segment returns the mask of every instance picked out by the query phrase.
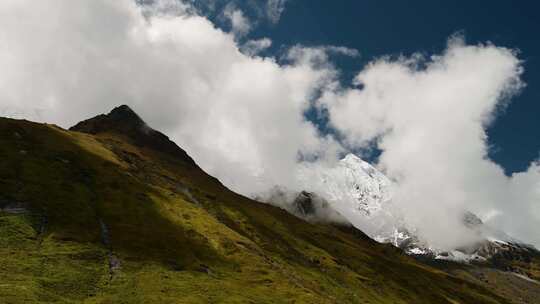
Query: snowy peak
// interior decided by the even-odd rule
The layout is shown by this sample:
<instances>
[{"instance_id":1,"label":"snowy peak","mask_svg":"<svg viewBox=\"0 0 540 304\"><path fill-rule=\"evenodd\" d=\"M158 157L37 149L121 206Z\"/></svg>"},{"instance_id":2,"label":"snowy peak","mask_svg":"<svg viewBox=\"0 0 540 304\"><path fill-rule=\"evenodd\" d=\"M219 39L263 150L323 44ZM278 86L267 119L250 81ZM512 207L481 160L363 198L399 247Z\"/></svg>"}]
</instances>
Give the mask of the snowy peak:
<instances>
[{"instance_id":1,"label":"snowy peak","mask_svg":"<svg viewBox=\"0 0 540 304\"><path fill-rule=\"evenodd\" d=\"M307 165L302 168L299 173L299 179L301 184L307 189L320 195L330 202L337 210L344 214L352 212L359 213L365 216L369 217L379 212L382 208L382 204L391 199L391 181L383 174L374 167L353 154L348 154L334 166L330 167Z\"/></svg>"},{"instance_id":2,"label":"snowy peak","mask_svg":"<svg viewBox=\"0 0 540 304\"><path fill-rule=\"evenodd\" d=\"M384 174L368 163L353 154L349 154L340 161L338 167L346 176L346 185L350 190L350 194L358 203L361 210L365 211L368 215L381 209L381 204L391 199L391 182Z\"/></svg>"},{"instance_id":3,"label":"snowy peak","mask_svg":"<svg viewBox=\"0 0 540 304\"><path fill-rule=\"evenodd\" d=\"M340 160L340 163L352 169L359 169L364 172L370 175L370 176L374 176L378 174L379 174L383 175L379 172L371 165L357 156L351 153L348 153L344 158Z\"/></svg>"},{"instance_id":4,"label":"snowy peak","mask_svg":"<svg viewBox=\"0 0 540 304\"><path fill-rule=\"evenodd\" d=\"M446 252L433 247L421 240L415 228L408 225L400 214L399 207L391 203L393 182L376 168L370 164L353 154L349 154L330 167L306 165L300 175L301 179L305 181L305 189L326 199L331 207L337 211L350 222L379 242L390 243L413 255L429 255L435 258L461 260L487 259L491 257L493 251L499 251L502 245L516 249L521 242L512 239L502 232L491 228L483 223L479 217L468 211L463 212L462 221L464 226L470 229L471 233L479 235L483 241L465 248L458 248L451 252Z\"/></svg>"},{"instance_id":5,"label":"snowy peak","mask_svg":"<svg viewBox=\"0 0 540 304\"><path fill-rule=\"evenodd\" d=\"M511 272L529 278L536 278L537 274L532 267L540 257L540 252L532 246L525 244L486 224L475 214L465 210L461 216L462 225L473 235L478 236L477 240L472 243L454 248L439 248L427 242L422 236L421 231L407 220L399 206L399 201L393 201L392 194L393 182L376 168L353 154L349 154L342 159L330 165L317 163L305 163L299 167L297 176L300 190L288 190L283 187L278 187L256 199L276 205L303 219L314 222L318 221L350 224L378 242L391 244L401 249L407 254L423 260L444 260L490 266L497 269Z\"/></svg>"}]
</instances>

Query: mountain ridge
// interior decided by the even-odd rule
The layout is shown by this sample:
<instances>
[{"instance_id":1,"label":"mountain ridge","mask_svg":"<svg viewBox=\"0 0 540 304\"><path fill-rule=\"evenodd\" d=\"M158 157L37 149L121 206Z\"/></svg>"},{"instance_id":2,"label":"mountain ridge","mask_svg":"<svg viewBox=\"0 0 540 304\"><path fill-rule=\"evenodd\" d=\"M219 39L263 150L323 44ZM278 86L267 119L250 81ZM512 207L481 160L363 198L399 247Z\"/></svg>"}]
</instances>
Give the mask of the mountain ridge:
<instances>
[{"instance_id":1,"label":"mountain ridge","mask_svg":"<svg viewBox=\"0 0 540 304\"><path fill-rule=\"evenodd\" d=\"M353 227L303 221L281 209L254 201L230 191L180 154L180 158L130 136L140 135L139 130L118 131L100 127L85 134L81 125L69 131L50 125L0 118L0 192L0 298L10 303L42 302L47 303L286 303L292 300L301 303L513 303L511 298L489 290L489 286L457 274L450 274L416 261L390 245L378 244Z\"/></svg>"},{"instance_id":2,"label":"mountain ridge","mask_svg":"<svg viewBox=\"0 0 540 304\"><path fill-rule=\"evenodd\" d=\"M183 160L190 165L196 166L194 160L181 148L162 133L149 127L127 104L116 107L107 114L102 114L86 120L84 120L69 128L70 131L76 131L95 135L97 134L110 132L125 136L137 146L146 147L169 154L172 156Z\"/></svg>"}]
</instances>

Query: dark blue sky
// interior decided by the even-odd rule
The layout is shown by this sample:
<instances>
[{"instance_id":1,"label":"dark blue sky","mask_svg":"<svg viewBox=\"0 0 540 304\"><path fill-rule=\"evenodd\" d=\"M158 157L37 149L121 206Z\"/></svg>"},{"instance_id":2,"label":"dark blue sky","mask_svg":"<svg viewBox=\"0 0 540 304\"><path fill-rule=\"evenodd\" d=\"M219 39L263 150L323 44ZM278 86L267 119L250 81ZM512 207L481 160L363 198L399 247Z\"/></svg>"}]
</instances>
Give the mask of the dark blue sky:
<instances>
[{"instance_id":1,"label":"dark blue sky","mask_svg":"<svg viewBox=\"0 0 540 304\"><path fill-rule=\"evenodd\" d=\"M539 18L540 5L533 1L434 1L420 0L414 1L354 0L328 1L322 0L289 0L278 24L274 25L267 22L260 22L257 27L247 38L270 37L273 41L271 52L278 54L288 47L295 44L312 45L339 45L357 49L361 54L360 58L338 58L336 63L344 73L344 78L348 79L374 58L385 55L411 54L417 52L428 54L439 53L445 48L447 38L457 32L464 33L467 43L491 42L498 46L503 46L520 50L519 58L523 60L525 71L523 78L527 86L519 96L515 97L510 105L498 118L488 131L489 143L492 148L489 156L504 168L507 174L525 170L530 162L539 157L540 139L538 132L540 128L540 41L537 33L540 29Z\"/></svg>"}]
</instances>

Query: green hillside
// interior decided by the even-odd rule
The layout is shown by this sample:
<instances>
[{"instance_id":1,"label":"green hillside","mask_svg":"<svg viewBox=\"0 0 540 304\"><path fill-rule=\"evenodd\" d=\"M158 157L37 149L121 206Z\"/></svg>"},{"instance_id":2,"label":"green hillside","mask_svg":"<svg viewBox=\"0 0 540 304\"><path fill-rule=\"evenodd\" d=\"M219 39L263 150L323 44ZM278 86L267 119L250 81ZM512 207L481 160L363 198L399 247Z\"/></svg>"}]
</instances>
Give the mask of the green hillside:
<instances>
[{"instance_id":1,"label":"green hillside","mask_svg":"<svg viewBox=\"0 0 540 304\"><path fill-rule=\"evenodd\" d=\"M86 132L69 131L50 125L0 118L0 285L0 303L355 303L511 303L484 286L417 262L392 246L377 244L355 228L307 223L278 208L256 202L232 192L204 172L181 150L160 133L149 129L128 107L120 107L108 115L79 124L75 129Z\"/></svg>"}]
</instances>

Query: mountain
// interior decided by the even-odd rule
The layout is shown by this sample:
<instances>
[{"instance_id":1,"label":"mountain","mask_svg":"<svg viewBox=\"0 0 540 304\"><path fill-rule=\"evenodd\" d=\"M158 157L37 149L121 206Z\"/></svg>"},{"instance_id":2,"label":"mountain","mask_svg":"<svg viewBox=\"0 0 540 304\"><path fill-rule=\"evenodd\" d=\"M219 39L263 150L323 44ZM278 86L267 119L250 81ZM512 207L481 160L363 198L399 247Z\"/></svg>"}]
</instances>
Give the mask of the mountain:
<instances>
[{"instance_id":1,"label":"mountain","mask_svg":"<svg viewBox=\"0 0 540 304\"><path fill-rule=\"evenodd\" d=\"M333 202L337 209L346 209L347 213L353 211L361 214L368 218L373 216L381 211L383 205L390 200L392 196L391 189L391 181L382 173L365 161L352 154L348 154L333 167L314 167L307 164L299 174L299 179L308 187L315 189L314 191L324 197L329 201Z\"/></svg>"},{"instance_id":2,"label":"mountain","mask_svg":"<svg viewBox=\"0 0 540 304\"><path fill-rule=\"evenodd\" d=\"M5 303L444 303L517 303L533 293L522 294L522 285L534 291L535 283L516 277L503 277L524 284L505 293L478 279L464 275L456 268L445 271L412 258L393 246L376 242L351 225L307 222L279 208L252 200L232 192L196 165L192 158L160 132L152 129L127 106L120 106L108 114L89 119L68 130L52 125L0 117L0 270L0 302ZM309 203L298 201L305 212L309 212Z\"/></svg>"},{"instance_id":3,"label":"mountain","mask_svg":"<svg viewBox=\"0 0 540 304\"><path fill-rule=\"evenodd\" d=\"M173 142L164 134L149 127L132 109L125 105L123 105L113 109L108 115L99 115L93 118L80 122L68 130L82 132L95 135L95 134L112 133L120 135L126 140L137 147L148 148L168 154L191 165L196 166L192 158L182 149Z\"/></svg>"},{"instance_id":4,"label":"mountain","mask_svg":"<svg viewBox=\"0 0 540 304\"><path fill-rule=\"evenodd\" d=\"M323 202L303 208L316 217L321 205L330 210L335 209L352 223L378 242L391 244L401 249L409 255L428 263L436 265L444 265L444 263L436 263L435 260L465 263L472 263L476 265L485 266L523 276L536 282L540 282L540 252L534 246L526 244L484 224L481 219L471 212L465 211L462 218L463 225L468 228L471 234L480 236L480 241L473 244L448 251L435 248L419 238L415 231L407 228L405 221L399 216L399 211L392 202L392 183L383 173L353 154L349 154L332 167L327 167L306 165L304 169L300 171L300 180L306 181L304 186L310 188L312 192L302 192ZM312 219L299 213L291 212L308 220ZM293 207L299 198L306 195L301 193L293 203Z\"/></svg>"}]
</instances>

